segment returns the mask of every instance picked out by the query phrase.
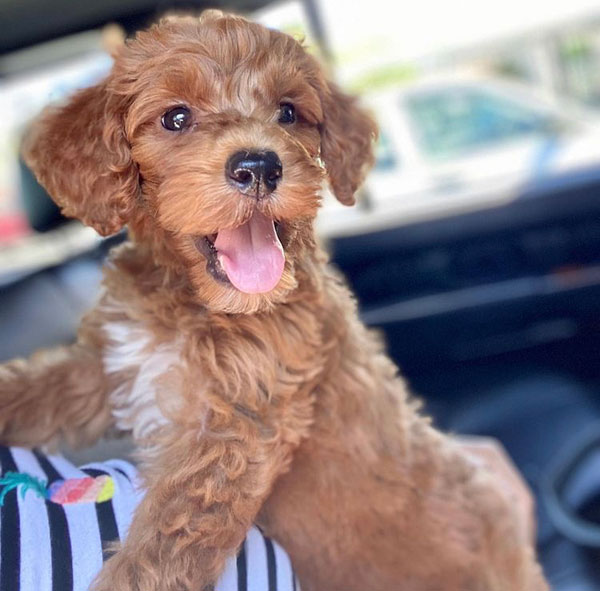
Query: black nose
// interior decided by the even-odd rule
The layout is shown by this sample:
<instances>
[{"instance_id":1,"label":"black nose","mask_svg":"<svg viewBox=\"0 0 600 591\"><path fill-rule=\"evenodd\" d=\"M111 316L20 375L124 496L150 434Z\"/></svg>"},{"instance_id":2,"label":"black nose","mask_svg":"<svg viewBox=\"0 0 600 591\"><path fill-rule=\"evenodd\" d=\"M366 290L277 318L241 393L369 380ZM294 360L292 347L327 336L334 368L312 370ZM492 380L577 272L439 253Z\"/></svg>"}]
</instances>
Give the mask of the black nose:
<instances>
[{"instance_id":1,"label":"black nose","mask_svg":"<svg viewBox=\"0 0 600 591\"><path fill-rule=\"evenodd\" d=\"M282 165L276 153L269 151L257 152L241 151L232 155L227 162L225 171L227 179L245 194L265 195L273 192L282 176Z\"/></svg>"}]
</instances>

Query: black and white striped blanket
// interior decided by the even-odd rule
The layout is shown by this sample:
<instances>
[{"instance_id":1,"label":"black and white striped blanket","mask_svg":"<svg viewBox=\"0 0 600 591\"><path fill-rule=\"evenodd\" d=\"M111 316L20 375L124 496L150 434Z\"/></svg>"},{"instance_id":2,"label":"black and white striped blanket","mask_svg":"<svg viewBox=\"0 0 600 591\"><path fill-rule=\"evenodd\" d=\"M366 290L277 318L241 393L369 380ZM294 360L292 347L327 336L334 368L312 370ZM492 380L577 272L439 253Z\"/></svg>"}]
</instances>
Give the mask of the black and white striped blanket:
<instances>
[{"instance_id":1,"label":"black and white striped blanket","mask_svg":"<svg viewBox=\"0 0 600 591\"><path fill-rule=\"evenodd\" d=\"M120 459L77 467L62 457L19 448L0 447L0 591L86 591L107 557L103 550L110 542L125 538L135 508L144 494L137 485L136 467ZM300 591L287 554L278 545L267 538L256 528L252 527L237 557L232 558L215 589L219 591Z\"/></svg>"}]
</instances>

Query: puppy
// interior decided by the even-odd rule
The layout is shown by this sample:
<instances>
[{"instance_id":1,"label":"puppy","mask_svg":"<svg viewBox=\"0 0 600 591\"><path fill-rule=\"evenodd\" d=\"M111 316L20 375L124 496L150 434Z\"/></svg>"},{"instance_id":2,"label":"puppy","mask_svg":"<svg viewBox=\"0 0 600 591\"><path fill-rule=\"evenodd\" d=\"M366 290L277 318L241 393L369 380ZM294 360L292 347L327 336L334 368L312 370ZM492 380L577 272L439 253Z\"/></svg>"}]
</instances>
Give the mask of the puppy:
<instances>
[{"instance_id":1,"label":"puppy","mask_svg":"<svg viewBox=\"0 0 600 591\"><path fill-rule=\"evenodd\" d=\"M200 18L170 18L140 34L121 51L107 80L76 94L67 105L46 111L27 138L24 153L28 164L65 213L109 235L128 224L130 241L114 251L105 268L104 290L96 307L83 319L76 344L42 353L0 367L0 439L9 444L44 445L62 437L74 443L91 442L112 426L132 432L140 451L147 493L137 511L125 543L105 565L94 587L96 591L198 591L212 588L228 556L236 551L253 521L287 548L305 591L540 591L548 588L509 505L488 474L473 465L454 442L435 431L419 413L379 342L359 321L353 298L315 243L313 226L325 173L336 197L349 206L371 162L375 124L356 102L325 79L316 61L292 38L234 16L209 11Z\"/></svg>"}]
</instances>

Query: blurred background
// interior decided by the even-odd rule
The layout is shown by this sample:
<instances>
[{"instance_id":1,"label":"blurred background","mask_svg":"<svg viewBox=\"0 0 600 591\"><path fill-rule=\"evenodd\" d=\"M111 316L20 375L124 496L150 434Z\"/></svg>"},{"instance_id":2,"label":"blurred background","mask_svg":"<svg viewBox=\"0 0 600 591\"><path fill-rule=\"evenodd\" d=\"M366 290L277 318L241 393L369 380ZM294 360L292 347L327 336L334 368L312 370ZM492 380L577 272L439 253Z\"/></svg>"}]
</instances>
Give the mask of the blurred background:
<instances>
[{"instance_id":1,"label":"blurred background","mask_svg":"<svg viewBox=\"0 0 600 591\"><path fill-rule=\"evenodd\" d=\"M17 152L26 124L43 106L101 78L111 68L110 50L168 9L220 7L247 14L265 24L304 39L344 88L361 94L381 125L377 162L355 208L344 208L328 197L318 220L318 232L358 296L363 320L384 332L389 350L439 426L453 432L491 435L501 440L533 488L538 502L538 549L555 591L600 590L600 3L586 0L555 1L422 0L404 5L383 0L292 0L274 3L264 0L195 1L139 0L0 0L0 361L29 353L36 348L73 340L79 316L97 297L101 263L109 247L125 238L121 235L103 240L91 230L63 218L20 160Z\"/></svg>"}]
</instances>

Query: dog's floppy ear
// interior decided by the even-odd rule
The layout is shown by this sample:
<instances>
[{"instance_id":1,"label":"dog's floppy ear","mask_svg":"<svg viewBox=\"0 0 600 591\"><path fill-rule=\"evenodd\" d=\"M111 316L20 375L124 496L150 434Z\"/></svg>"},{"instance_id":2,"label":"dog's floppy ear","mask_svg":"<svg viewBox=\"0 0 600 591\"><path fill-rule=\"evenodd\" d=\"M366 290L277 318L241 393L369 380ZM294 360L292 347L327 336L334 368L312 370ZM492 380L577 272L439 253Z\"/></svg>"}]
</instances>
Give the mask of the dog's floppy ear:
<instances>
[{"instance_id":1,"label":"dog's floppy ear","mask_svg":"<svg viewBox=\"0 0 600 591\"><path fill-rule=\"evenodd\" d=\"M325 164L332 190L339 201L347 205L353 205L355 201L354 194L363 181L374 160L374 141L377 136L377 126L371 115L357 104L357 99L344 93L333 83L329 82L322 93L323 121L321 128L321 157Z\"/></svg>"},{"instance_id":2,"label":"dog's floppy ear","mask_svg":"<svg viewBox=\"0 0 600 591\"><path fill-rule=\"evenodd\" d=\"M132 160L124 129L123 120L125 113L124 97L109 92L107 80L94 86L80 91L64 106L47 108L28 130L23 143L23 157L41 183L67 216L76 218L93 227L102 235L108 235L116 232L126 223L139 186L137 167Z\"/></svg>"}]
</instances>

